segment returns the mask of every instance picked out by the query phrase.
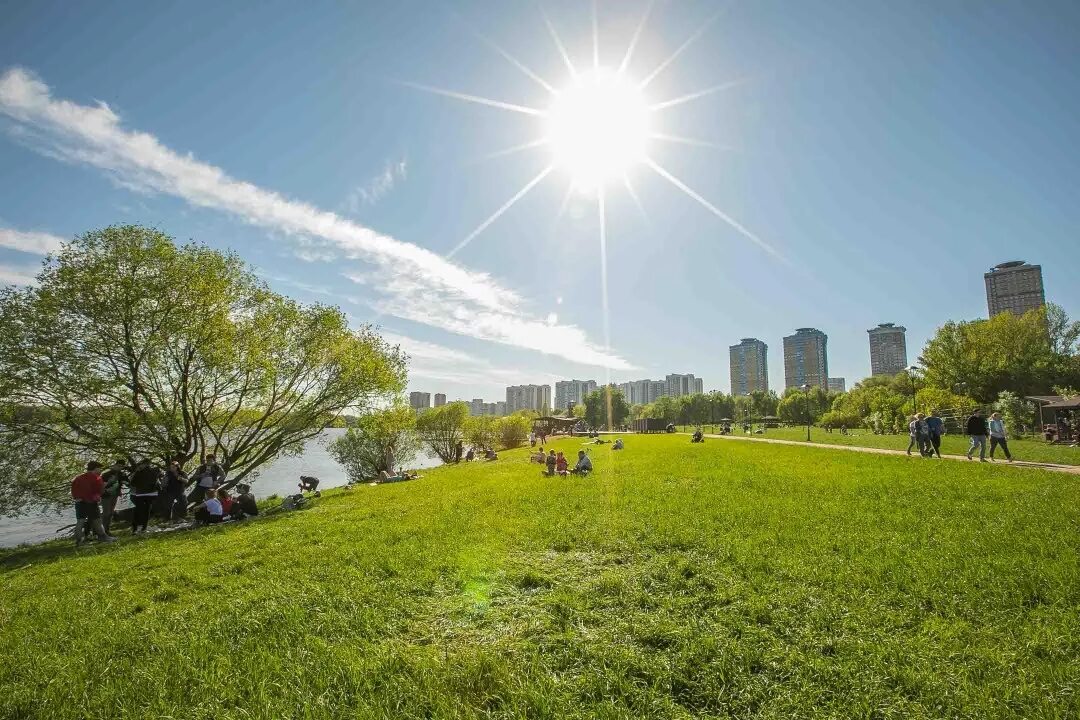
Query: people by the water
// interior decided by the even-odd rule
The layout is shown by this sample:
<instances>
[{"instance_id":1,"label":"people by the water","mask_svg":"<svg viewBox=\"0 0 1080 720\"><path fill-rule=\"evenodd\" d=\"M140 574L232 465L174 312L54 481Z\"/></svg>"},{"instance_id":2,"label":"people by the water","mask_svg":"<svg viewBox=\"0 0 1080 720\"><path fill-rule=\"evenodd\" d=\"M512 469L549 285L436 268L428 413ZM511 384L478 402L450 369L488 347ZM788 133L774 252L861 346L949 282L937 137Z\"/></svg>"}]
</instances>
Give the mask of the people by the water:
<instances>
[{"instance_id":1,"label":"people by the water","mask_svg":"<svg viewBox=\"0 0 1080 720\"><path fill-rule=\"evenodd\" d=\"M459 441L456 446L454 452L455 462L459 464L462 459L463 453L463 442Z\"/></svg>"},{"instance_id":2,"label":"people by the water","mask_svg":"<svg viewBox=\"0 0 1080 720\"><path fill-rule=\"evenodd\" d=\"M206 493L204 501L196 507L195 514L195 526L221 523L223 519L223 507L217 496L218 492L215 488L210 488Z\"/></svg>"},{"instance_id":3,"label":"people by the water","mask_svg":"<svg viewBox=\"0 0 1080 720\"><path fill-rule=\"evenodd\" d=\"M182 469L178 460L172 460L166 470L165 479L166 514L169 519L176 520L187 516L187 508L186 487L188 478Z\"/></svg>"},{"instance_id":4,"label":"people by the water","mask_svg":"<svg viewBox=\"0 0 1080 720\"><path fill-rule=\"evenodd\" d=\"M485 449L485 460L489 461L493 461L498 459L498 454L491 448Z\"/></svg>"},{"instance_id":5,"label":"people by the water","mask_svg":"<svg viewBox=\"0 0 1080 720\"><path fill-rule=\"evenodd\" d=\"M116 539L106 533L101 522L101 510L99 505L105 484L100 473L102 466L99 462L91 461L87 463L85 472L73 478L70 488L75 507L76 521L74 536L76 546L80 545L85 539L87 529L92 530L100 541L110 542Z\"/></svg>"},{"instance_id":6,"label":"people by the water","mask_svg":"<svg viewBox=\"0 0 1080 720\"><path fill-rule=\"evenodd\" d=\"M467 462L472 462L475 458L475 454L474 449L470 447L470 448L466 454L465 458Z\"/></svg>"},{"instance_id":7,"label":"people by the water","mask_svg":"<svg viewBox=\"0 0 1080 720\"><path fill-rule=\"evenodd\" d=\"M243 519L250 516L257 516L259 512L256 500L251 490L250 485L244 484L238 484L237 489L239 494L235 497L232 507L232 517L235 519Z\"/></svg>"},{"instance_id":8,"label":"people by the water","mask_svg":"<svg viewBox=\"0 0 1080 720\"><path fill-rule=\"evenodd\" d=\"M231 516L233 507L235 502L227 490L223 489L217 489L217 498L222 507L222 513L223 517Z\"/></svg>"},{"instance_id":9,"label":"people by the water","mask_svg":"<svg viewBox=\"0 0 1080 720\"><path fill-rule=\"evenodd\" d=\"M126 470L126 462L122 459L116 459L110 467L102 476L104 483L104 488L101 498L101 518L102 526L106 534L110 533L111 522L118 500L125 486L129 485L129 479Z\"/></svg>"},{"instance_id":10,"label":"people by the water","mask_svg":"<svg viewBox=\"0 0 1080 720\"><path fill-rule=\"evenodd\" d=\"M161 490L161 470L149 460L144 458L138 461L130 477L131 499L134 505L132 524L132 534L139 534L147 531L151 512Z\"/></svg>"},{"instance_id":11,"label":"people by the water","mask_svg":"<svg viewBox=\"0 0 1080 720\"><path fill-rule=\"evenodd\" d=\"M311 476L300 476L298 486L301 493L307 492L311 492L317 495L319 494L317 490L320 481L318 478Z\"/></svg>"}]
</instances>

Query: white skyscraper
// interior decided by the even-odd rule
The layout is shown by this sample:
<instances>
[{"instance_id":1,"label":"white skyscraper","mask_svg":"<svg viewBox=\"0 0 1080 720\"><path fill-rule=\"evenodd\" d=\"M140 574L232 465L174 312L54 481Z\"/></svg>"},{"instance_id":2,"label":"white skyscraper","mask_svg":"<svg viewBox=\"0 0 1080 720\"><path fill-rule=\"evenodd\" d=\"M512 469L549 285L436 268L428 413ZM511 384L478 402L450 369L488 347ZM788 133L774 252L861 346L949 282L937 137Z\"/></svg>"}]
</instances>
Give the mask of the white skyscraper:
<instances>
[{"instance_id":1,"label":"white skyscraper","mask_svg":"<svg viewBox=\"0 0 1080 720\"><path fill-rule=\"evenodd\" d=\"M554 408L559 409L566 409L572 404L581 404L585 396L597 389L597 385L596 381L590 380L570 380L566 381L558 381L555 385L555 397Z\"/></svg>"}]
</instances>

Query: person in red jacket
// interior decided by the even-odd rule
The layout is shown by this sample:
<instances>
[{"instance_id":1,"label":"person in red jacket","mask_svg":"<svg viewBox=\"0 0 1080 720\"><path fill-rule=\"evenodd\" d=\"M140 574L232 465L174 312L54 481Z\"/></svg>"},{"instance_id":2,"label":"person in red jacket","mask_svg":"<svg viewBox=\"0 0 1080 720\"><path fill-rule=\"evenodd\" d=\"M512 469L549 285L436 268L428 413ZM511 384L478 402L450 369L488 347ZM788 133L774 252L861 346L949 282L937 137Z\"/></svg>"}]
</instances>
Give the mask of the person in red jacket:
<instances>
[{"instance_id":1,"label":"person in red jacket","mask_svg":"<svg viewBox=\"0 0 1080 720\"><path fill-rule=\"evenodd\" d=\"M75 540L76 546L80 545L85 537L87 528L93 529L100 541L110 542L115 539L105 533L101 520L101 509L99 504L104 487L104 483L100 471L102 467L101 463L94 461L89 461L86 467L86 472L75 477L71 484L71 494L75 502L76 523L75 530Z\"/></svg>"}]
</instances>

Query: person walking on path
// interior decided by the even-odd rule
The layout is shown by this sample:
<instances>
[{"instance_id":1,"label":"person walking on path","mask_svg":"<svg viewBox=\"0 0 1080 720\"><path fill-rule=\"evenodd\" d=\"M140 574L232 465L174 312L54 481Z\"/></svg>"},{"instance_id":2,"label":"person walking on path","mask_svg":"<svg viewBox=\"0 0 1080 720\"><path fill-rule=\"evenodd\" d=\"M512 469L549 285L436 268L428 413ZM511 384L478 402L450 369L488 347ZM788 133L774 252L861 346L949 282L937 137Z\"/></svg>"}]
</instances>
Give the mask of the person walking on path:
<instances>
[{"instance_id":1,"label":"person walking on path","mask_svg":"<svg viewBox=\"0 0 1080 720\"><path fill-rule=\"evenodd\" d=\"M1005 426L1000 412L994 412L991 416L989 423L990 443L990 459L994 462L994 454L996 447L1000 445L1008 461L1012 463L1012 457L1007 444L1007 439Z\"/></svg>"},{"instance_id":2,"label":"person walking on path","mask_svg":"<svg viewBox=\"0 0 1080 720\"><path fill-rule=\"evenodd\" d=\"M920 454L924 457L928 455L928 432L926 424L921 413L912 416L909 426L909 431L910 441L907 449L907 453L910 457L912 447L918 447Z\"/></svg>"},{"instance_id":3,"label":"person walking on path","mask_svg":"<svg viewBox=\"0 0 1080 720\"><path fill-rule=\"evenodd\" d=\"M109 542L116 540L105 532L101 522L101 512L99 504L105 484L100 473L102 466L99 462L91 461L86 464L86 472L74 477L71 484L71 495L75 502L76 522L74 536L76 547L84 541L87 528L92 529L100 541Z\"/></svg>"},{"instance_id":4,"label":"person walking on path","mask_svg":"<svg viewBox=\"0 0 1080 720\"><path fill-rule=\"evenodd\" d=\"M147 459L142 459L137 464L131 476L132 500L135 505L132 524L133 534L146 533L152 508L159 494L161 475L160 470Z\"/></svg>"},{"instance_id":5,"label":"person walking on path","mask_svg":"<svg viewBox=\"0 0 1080 720\"><path fill-rule=\"evenodd\" d=\"M978 447L980 450L980 462L986 462L986 455L988 430L986 421L983 417L980 409L976 408L966 422L966 433L969 437L970 441L970 446L966 455L968 460L972 460L974 451Z\"/></svg>"},{"instance_id":6,"label":"person walking on path","mask_svg":"<svg viewBox=\"0 0 1080 720\"><path fill-rule=\"evenodd\" d=\"M944 433L944 421L937 415L936 410L931 410L930 415L925 421L927 426L929 443L928 456L932 456L935 452L940 460L941 458L940 448L942 437Z\"/></svg>"},{"instance_id":7,"label":"person walking on path","mask_svg":"<svg viewBox=\"0 0 1080 720\"><path fill-rule=\"evenodd\" d=\"M110 469L102 475L104 488L101 498L101 518L102 526L106 534L110 533L111 520L118 500L124 486L130 482L125 469L125 461L121 459L116 459Z\"/></svg>"}]
</instances>

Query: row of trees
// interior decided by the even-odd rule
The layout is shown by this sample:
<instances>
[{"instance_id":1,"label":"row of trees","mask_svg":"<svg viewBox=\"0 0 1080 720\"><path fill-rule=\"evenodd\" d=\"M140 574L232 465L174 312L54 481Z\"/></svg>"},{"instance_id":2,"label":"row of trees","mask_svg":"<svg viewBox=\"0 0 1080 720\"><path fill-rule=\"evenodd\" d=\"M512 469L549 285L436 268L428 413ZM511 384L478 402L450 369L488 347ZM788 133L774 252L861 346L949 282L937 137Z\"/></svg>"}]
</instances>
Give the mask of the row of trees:
<instances>
[{"instance_id":1,"label":"row of trees","mask_svg":"<svg viewBox=\"0 0 1080 720\"><path fill-rule=\"evenodd\" d=\"M375 477L383 470L390 472L410 465L423 447L447 464L457 459L458 447L466 444L478 451L509 449L522 446L527 440L534 414L526 411L504 417L484 416L471 417L465 402L453 402L418 414L405 404L398 402L388 408L357 417L346 433L328 444L330 453L345 469L350 480L358 481Z\"/></svg>"}]
</instances>

